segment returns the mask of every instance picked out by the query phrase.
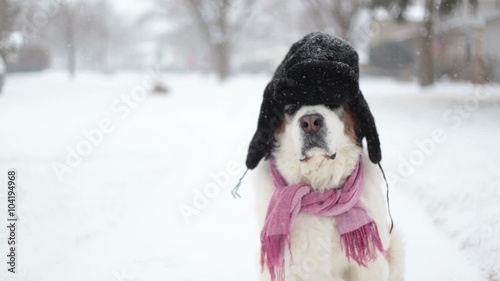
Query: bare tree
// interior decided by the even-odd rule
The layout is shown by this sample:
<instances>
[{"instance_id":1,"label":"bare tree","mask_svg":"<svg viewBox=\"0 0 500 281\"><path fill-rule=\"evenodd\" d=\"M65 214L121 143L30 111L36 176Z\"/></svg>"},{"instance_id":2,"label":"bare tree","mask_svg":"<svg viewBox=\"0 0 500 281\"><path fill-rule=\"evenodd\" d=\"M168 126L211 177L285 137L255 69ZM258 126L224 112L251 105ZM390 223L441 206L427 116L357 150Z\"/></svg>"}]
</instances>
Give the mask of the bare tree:
<instances>
[{"instance_id":1,"label":"bare tree","mask_svg":"<svg viewBox=\"0 0 500 281\"><path fill-rule=\"evenodd\" d=\"M356 23L356 19L363 7L365 1L361 0L308 0L304 1L311 18L314 22L317 29L324 30L331 28L334 30L337 35L349 41L353 35L352 33Z\"/></svg>"},{"instance_id":2,"label":"bare tree","mask_svg":"<svg viewBox=\"0 0 500 281\"><path fill-rule=\"evenodd\" d=\"M53 48L61 50L65 54L66 68L70 77L75 77L77 70L77 64L83 55L88 68L89 65L104 71L108 71L107 59L109 47L114 31L113 27L119 25L115 21L113 12L107 1L69 0L59 0L59 9L57 14L40 36L47 37L44 42L53 42Z\"/></svg>"},{"instance_id":3,"label":"bare tree","mask_svg":"<svg viewBox=\"0 0 500 281\"><path fill-rule=\"evenodd\" d=\"M435 78L435 72L434 59L432 51L433 33L433 28L435 19L437 12L443 17L451 14L455 11L459 9L463 1L459 0L438 0L438 6L435 0L425 0L425 13L423 21L423 27L420 39L419 60L419 69L418 78L420 86L426 86L434 84ZM469 0L468 3L471 6L473 14L477 13L478 5L478 0ZM438 11L435 11L437 7Z\"/></svg>"},{"instance_id":4,"label":"bare tree","mask_svg":"<svg viewBox=\"0 0 500 281\"><path fill-rule=\"evenodd\" d=\"M212 58L212 69L216 71L220 79L223 80L230 74L230 62L232 50L238 35L249 19L256 2L256 0L177 0L176 3L182 3L184 9L199 32L200 38L205 45ZM164 4L161 0L157 1Z\"/></svg>"},{"instance_id":5,"label":"bare tree","mask_svg":"<svg viewBox=\"0 0 500 281\"><path fill-rule=\"evenodd\" d=\"M73 2L66 1L62 1L61 4L62 22L63 34L64 42L66 46L67 64L67 70L70 77L74 77L76 74L76 52L77 52L75 39L78 4Z\"/></svg>"},{"instance_id":6,"label":"bare tree","mask_svg":"<svg viewBox=\"0 0 500 281\"><path fill-rule=\"evenodd\" d=\"M127 31L117 16L116 16L112 7L106 0L103 0L85 5L81 11L81 19L84 25L79 28L80 32L80 45L83 49L81 53L86 57L90 64L91 68L106 72L108 72L110 67L109 62L110 50L118 37Z\"/></svg>"},{"instance_id":7,"label":"bare tree","mask_svg":"<svg viewBox=\"0 0 500 281\"><path fill-rule=\"evenodd\" d=\"M418 75L419 84L422 86L426 86L434 84L435 76L434 61L432 51L433 26L434 20L434 14L435 0L426 0L425 5L425 14L423 22L423 29L420 36L419 60Z\"/></svg>"}]
</instances>

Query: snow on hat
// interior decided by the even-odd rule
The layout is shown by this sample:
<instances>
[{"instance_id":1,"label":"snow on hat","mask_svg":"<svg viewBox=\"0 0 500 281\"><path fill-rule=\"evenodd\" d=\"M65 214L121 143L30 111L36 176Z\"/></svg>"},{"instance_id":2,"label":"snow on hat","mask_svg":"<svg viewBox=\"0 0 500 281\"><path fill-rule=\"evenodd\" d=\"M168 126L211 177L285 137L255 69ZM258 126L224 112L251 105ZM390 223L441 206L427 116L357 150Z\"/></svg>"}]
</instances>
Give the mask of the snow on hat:
<instances>
[{"instance_id":1,"label":"snow on hat","mask_svg":"<svg viewBox=\"0 0 500 281\"><path fill-rule=\"evenodd\" d=\"M283 61L278 67L272 79L265 89L256 131L250 144L246 162L247 168L251 169L255 168L263 157L269 157L273 149L275 140L274 135L284 119L284 109L286 105L312 105L323 104L331 106L340 106L348 104L358 122L360 134L359 139L366 137L370 160L374 163L379 163L381 159L380 143L374 119L360 90L358 80L359 76L358 57L357 53L351 45L343 39L320 32L314 32L307 35L299 41L293 44Z\"/></svg>"}]
</instances>

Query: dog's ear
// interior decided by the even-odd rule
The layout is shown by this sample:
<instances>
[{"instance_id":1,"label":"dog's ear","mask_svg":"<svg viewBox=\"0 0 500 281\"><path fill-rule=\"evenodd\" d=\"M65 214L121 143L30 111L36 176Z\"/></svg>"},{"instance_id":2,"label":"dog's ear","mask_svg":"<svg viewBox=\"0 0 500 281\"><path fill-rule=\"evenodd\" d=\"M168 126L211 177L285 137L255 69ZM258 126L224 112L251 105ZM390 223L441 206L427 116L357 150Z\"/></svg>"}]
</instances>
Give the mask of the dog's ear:
<instances>
[{"instance_id":1,"label":"dog's ear","mask_svg":"<svg viewBox=\"0 0 500 281\"><path fill-rule=\"evenodd\" d=\"M376 164L380 162L382 158L379 138L378 133L376 127L374 118L365 99L360 91L359 95L353 100L347 103L348 104L354 115L359 122L359 126L362 135L360 141L363 136L366 137L367 145L368 149L369 157L372 162Z\"/></svg>"},{"instance_id":2,"label":"dog's ear","mask_svg":"<svg viewBox=\"0 0 500 281\"><path fill-rule=\"evenodd\" d=\"M343 104L343 110L344 112L342 117L344 124L344 131L347 136L354 142L359 145L361 145L362 140L364 136L364 135L360 126L360 121L357 117L353 112L348 103Z\"/></svg>"}]
</instances>

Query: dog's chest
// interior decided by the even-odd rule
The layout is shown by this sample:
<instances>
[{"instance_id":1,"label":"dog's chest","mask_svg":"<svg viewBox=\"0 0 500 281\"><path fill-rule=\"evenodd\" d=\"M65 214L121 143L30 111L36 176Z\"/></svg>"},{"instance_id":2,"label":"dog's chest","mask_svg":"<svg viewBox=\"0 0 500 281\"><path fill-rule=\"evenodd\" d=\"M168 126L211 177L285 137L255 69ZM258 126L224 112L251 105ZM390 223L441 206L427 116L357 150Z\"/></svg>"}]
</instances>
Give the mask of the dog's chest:
<instances>
[{"instance_id":1,"label":"dog's chest","mask_svg":"<svg viewBox=\"0 0 500 281\"><path fill-rule=\"evenodd\" d=\"M336 220L334 217L327 217L314 214L298 213L291 230L291 250L294 262L298 262L299 265L304 262L308 263L313 261L316 263L321 263L324 261L331 261L335 254L336 253L342 253L340 236ZM309 260L302 260L306 258Z\"/></svg>"}]
</instances>

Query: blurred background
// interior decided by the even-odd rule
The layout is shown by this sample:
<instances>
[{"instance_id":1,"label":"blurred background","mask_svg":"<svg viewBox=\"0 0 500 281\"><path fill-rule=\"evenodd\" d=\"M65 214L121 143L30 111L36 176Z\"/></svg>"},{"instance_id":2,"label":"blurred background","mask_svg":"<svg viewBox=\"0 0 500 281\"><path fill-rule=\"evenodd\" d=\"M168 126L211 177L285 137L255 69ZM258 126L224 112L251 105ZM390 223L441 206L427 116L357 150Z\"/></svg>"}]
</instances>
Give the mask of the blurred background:
<instances>
[{"instance_id":1,"label":"blurred background","mask_svg":"<svg viewBox=\"0 0 500 281\"><path fill-rule=\"evenodd\" d=\"M362 65L367 74L390 76L405 80L418 79L421 85L430 85L436 79L460 80L481 83L500 81L498 38L500 2L496 0L468 1L455 0L413 1L376 0L336 1L303 0L289 1L246 1L242 0L214 1L191 0L187 1L161 0L135 1L49 0L23 1L1 0L0 51L7 65L7 73L42 71L47 68L64 70L71 76L76 76L79 71L94 71L107 74L122 70L139 70L153 66L165 71L214 73L222 80L237 73L271 73L288 49L289 45L307 32L321 30L340 36L351 42L360 52Z\"/></svg>"},{"instance_id":2,"label":"blurred background","mask_svg":"<svg viewBox=\"0 0 500 281\"><path fill-rule=\"evenodd\" d=\"M6 258L0 258L0 279L29 280L228 280L259 280L259 231L253 213L252 172L244 179L240 191L242 199L232 199L231 190L245 170L246 149L255 129L263 90L291 45L310 32L319 30L347 39L360 54L361 87L376 119L382 143L383 163L391 189L391 203L397 229L405 235L407 280L500 281L500 149L500 0L115 0L0 0L0 174L14 168L18 173L18 238L16 274L7 273ZM7 191L0 192L0 223L7 223ZM7 228L0 227L0 257L8 254Z\"/></svg>"}]
</instances>

